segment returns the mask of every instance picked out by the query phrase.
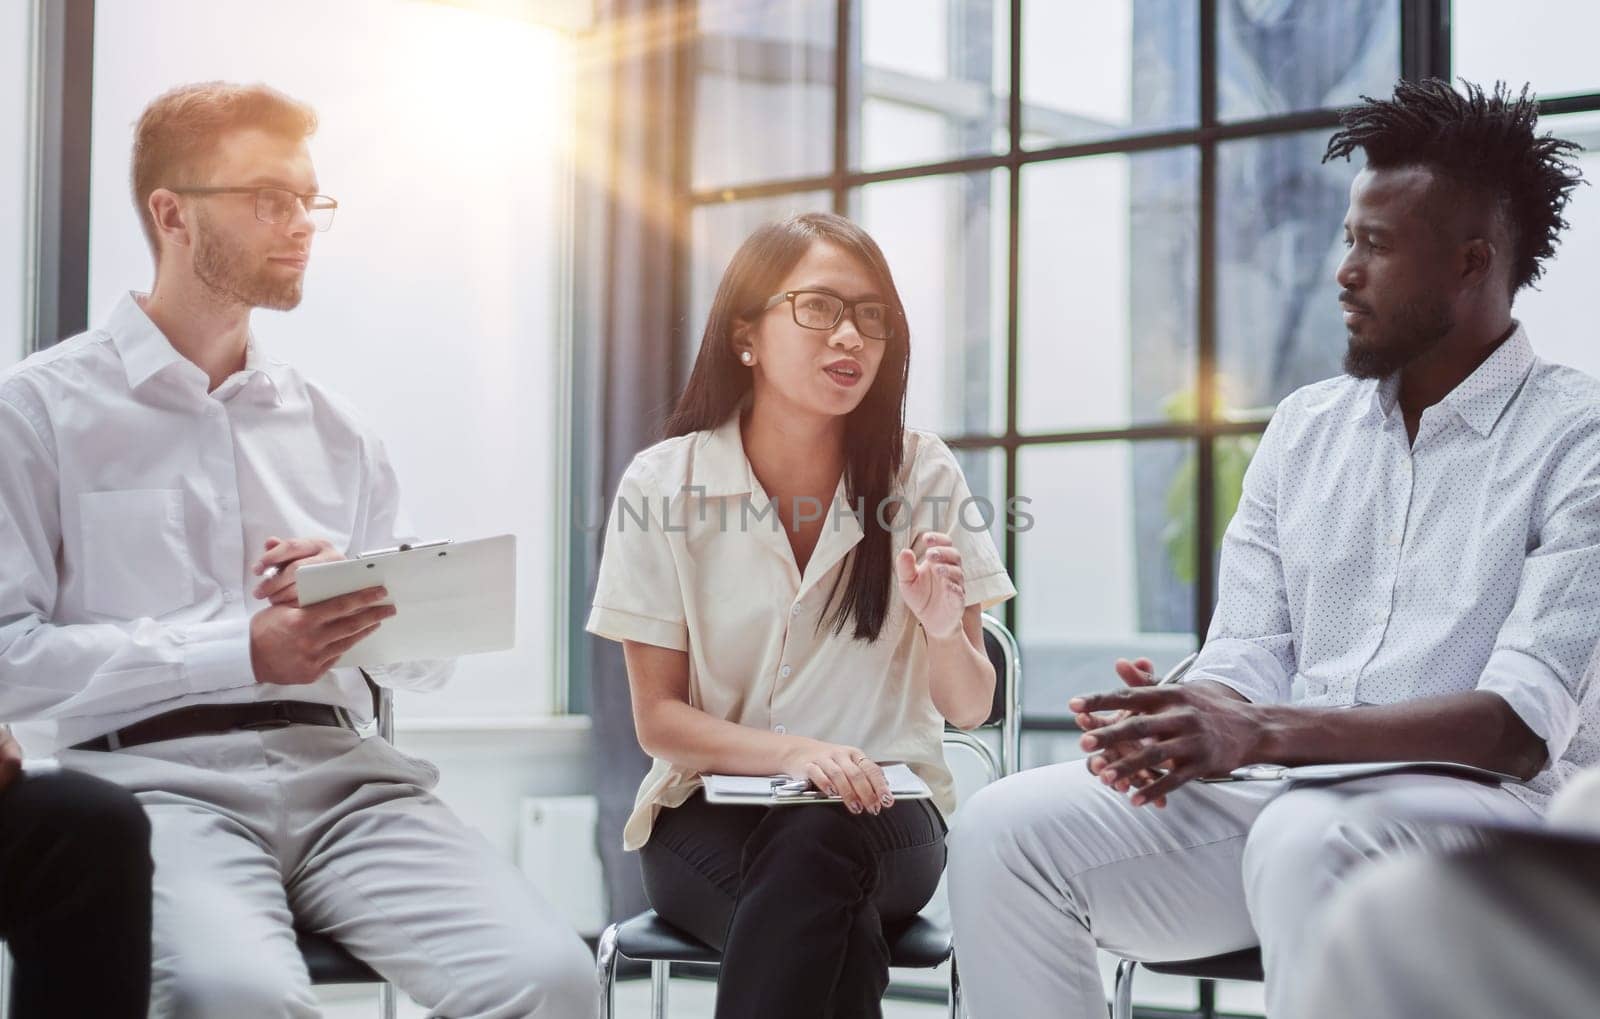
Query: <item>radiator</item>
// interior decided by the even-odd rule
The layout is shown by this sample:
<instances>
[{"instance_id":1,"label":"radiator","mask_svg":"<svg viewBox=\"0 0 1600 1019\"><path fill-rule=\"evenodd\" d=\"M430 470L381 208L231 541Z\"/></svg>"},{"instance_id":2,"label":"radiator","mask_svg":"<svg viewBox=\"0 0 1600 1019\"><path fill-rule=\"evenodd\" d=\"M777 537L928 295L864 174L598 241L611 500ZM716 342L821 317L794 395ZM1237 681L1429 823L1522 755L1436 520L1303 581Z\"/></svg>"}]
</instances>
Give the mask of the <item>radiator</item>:
<instances>
[{"instance_id":1,"label":"radiator","mask_svg":"<svg viewBox=\"0 0 1600 1019\"><path fill-rule=\"evenodd\" d=\"M597 802L593 796L561 796L557 797L531 797L522 799L517 846L519 868L553 906L558 914L583 936L596 937L604 927L604 888L601 865L596 846Z\"/></svg>"}]
</instances>

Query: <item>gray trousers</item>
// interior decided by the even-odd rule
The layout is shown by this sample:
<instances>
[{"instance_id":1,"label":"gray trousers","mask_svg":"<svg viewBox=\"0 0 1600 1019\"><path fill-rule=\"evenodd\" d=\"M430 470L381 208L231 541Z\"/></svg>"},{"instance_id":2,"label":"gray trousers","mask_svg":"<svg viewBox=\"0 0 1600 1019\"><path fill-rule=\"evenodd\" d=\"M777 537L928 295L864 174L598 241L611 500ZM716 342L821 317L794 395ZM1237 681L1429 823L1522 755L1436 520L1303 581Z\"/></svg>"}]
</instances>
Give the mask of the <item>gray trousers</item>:
<instances>
[{"instance_id":1,"label":"gray trousers","mask_svg":"<svg viewBox=\"0 0 1600 1019\"><path fill-rule=\"evenodd\" d=\"M1414 848L1468 847L1481 839L1468 830L1407 819L1445 809L1462 818L1527 823L1535 813L1502 788L1435 776L1394 776L1285 791L1280 782L1190 784L1171 796L1167 808L1135 807L1076 762L1026 771L983 789L959 809L949 839L949 890L956 946L969 1012L974 1019L1104 1019L1108 1000L1097 967L1096 948L1145 961L1192 959L1262 945L1269 1016L1288 1016L1289 994L1319 949L1319 909L1357 864Z\"/></svg>"},{"instance_id":2,"label":"gray trousers","mask_svg":"<svg viewBox=\"0 0 1600 1019\"><path fill-rule=\"evenodd\" d=\"M294 927L329 934L436 1014L453 1018L478 1017L565 1019L595 1014L591 957L581 940L513 866L429 792L439 776L431 764L404 755L382 740L331 727L293 726L167 741L109 753L61 751L61 764L113 781L135 793L150 817L154 862L152 1015L164 1019L314 1017L320 1013L292 932Z\"/></svg>"}]
</instances>

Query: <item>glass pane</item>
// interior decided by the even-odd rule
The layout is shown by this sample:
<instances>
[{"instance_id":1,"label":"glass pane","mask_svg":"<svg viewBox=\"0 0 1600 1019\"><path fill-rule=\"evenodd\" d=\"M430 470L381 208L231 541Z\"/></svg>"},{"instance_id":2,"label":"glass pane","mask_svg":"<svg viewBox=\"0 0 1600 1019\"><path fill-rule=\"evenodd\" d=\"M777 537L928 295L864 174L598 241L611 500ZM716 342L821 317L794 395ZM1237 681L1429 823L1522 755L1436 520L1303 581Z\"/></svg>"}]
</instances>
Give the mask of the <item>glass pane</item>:
<instances>
[{"instance_id":1,"label":"glass pane","mask_svg":"<svg viewBox=\"0 0 1600 1019\"><path fill-rule=\"evenodd\" d=\"M852 164L868 169L911 165L1003 150L1008 146L1009 48L1009 0L864 0L858 8L862 53L860 65L851 67L852 113L850 135Z\"/></svg>"},{"instance_id":2,"label":"glass pane","mask_svg":"<svg viewBox=\"0 0 1600 1019\"><path fill-rule=\"evenodd\" d=\"M1400 0L1227 0L1219 4L1219 115L1227 121L1354 104L1361 95L1388 96L1400 74Z\"/></svg>"},{"instance_id":3,"label":"glass pane","mask_svg":"<svg viewBox=\"0 0 1600 1019\"><path fill-rule=\"evenodd\" d=\"M1453 0L1450 9L1453 73L1470 81L1487 85L1501 79L1516 89L1529 82L1540 96L1600 92L1600 68L1594 60L1594 40L1600 37L1600 6L1586 0L1524 0L1512 5L1499 0Z\"/></svg>"},{"instance_id":4,"label":"glass pane","mask_svg":"<svg viewBox=\"0 0 1600 1019\"><path fill-rule=\"evenodd\" d=\"M690 213L690 275L689 316L682 336L685 356L679 358L683 376L678 381L680 390L686 382L700 343L713 298L729 261L742 243L758 226L799 213L831 210L832 200L829 191L812 191L780 196L696 207Z\"/></svg>"},{"instance_id":5,"label":"glass pane","mask_svg":"<svg viewBox=\"0 0 1600 1019\"><path fill-rule=\"evenodd\" d=\"M1005 490L1005 457L1002 449L959 448L953 450L973 497L982 501L963 511L963 526L979 528L984 520L988 519L990 534L997 550L1003 558L1005 551L1005 534L1008 524ZM998 614L1003 613L1004 607L998 606L991 610Z\"/></svg>"},{"instance_id":6,"label":"glass pane","mask_svg":"<svg viewBox=\"0 0 1600 1019\"><path fill-rule=\"evenodd\" d=\"M23 309L26 286L27 161L29 152L30 24L31 3L0 4L0 237L6 240L0 244L0 372L23 357L26 343Z\"/></svg>"},{"instance_id":7,"label":"glass pane","mask_svg":"<svg viewBox=\"0 0 1600 1019\"><path fill-rule=\"evenodd\" d=\"M1192 419L1196 312L1198 156L1194 149L1183 148L1128 155L1118 154L1027 165L1023 169L1020 224L1019 337L1019 428L1025 433L1111 428L1128 424Z\"/></svg>"},{"instance_id":8,"label":"glass pane","mask_svg":"<svg viewBox=\"0 0 1600 1019\"><path fill-rule=\"evenodd\" d=\"M882 247L906 307L911 333L911 375L907 406L907 424L946 435L1003 432L1005 418L1007 201L1004 171L931 177L868 185L851 196L856 217Z\"/></svg>"},{"instance_id":9,"label":"glass pane","mask_svg":"<svg viewBox=\"0 0 1600 1019\"><path fill-rule=\"evenodd\" d=\"M528 21L438 4L375 0L354 4L282 0L265 12L257 0L167 0L158 17L140 0L99 0L95 7L90 259L90 323L99 323L123 292L150 286L152 263L128 190L131 129L148 101L177 84L212 80L263 81L316 107L321 124L308 143L322 190L342 201L335 227L316 237L302 304L291 313L255 313L251 329L266 349L349 401L383 439L395 463L415 529L427 537L520 533L517 648L463 660L454 681L438 692L400 691L397 710L403 717L523 717L549 713L554 691L555 599L567 597L550 565L559 534L549 525L564 489L553 432L561 352L562 206L572 104L573 46L568 37ZM418 181L427 181L426 201L418 206Z\"/></svg>"},{"instance_id":10,"label":"glass pane","mask_svg":"<svg viewBox=\"0 0 1600 1019\"><path fill-rule=\"evenodd\" d=\"M1361 158L1320 163L1329 132L1318 131L1223 143L1218 153L1217 284L1218 399L1224 417L1266 417L1281 398L1302 385L1338 374L1346 344L1333 275L1343 255L1341 227L1348 203L1349 185L1362 163Z\"/></svg>"},{"instance_id":11,"label":"glass pane","mask_svg":"<svg viewBox=\"0 0 1600 1019\"><path fill-rule=\"evenodd\" d=\"M1033 0L1023 4L1022 64L1023 146L1033 148L1191 126L1198 121L1198 4L1191 0L1101 0L1091 3L1067 3Z\"/></svg>"},{"instance_id":12,"label":"glass pane","mask_svg":"<svg viewBox=\"0 0 1600 1019\"><path fill-rule=\"evenodd\" d=\"M698 190L757 181L827 175L832 169L834 148L836 3L831 0L702 0L698 8L693 131L693 186Z\"/></svg>"},{"instance_id":13,"label":"glass pane","mask_svg":"<svg viewBox=\"0 0 1600 1019\"><path fill-rule=\"evenodd\" d=\"M1118 685L1111 664L1116 657L1149 656L1160 670L1170 667L1194 647L1194 497L1195 444L1185 440L1080 443L1025 447L1019 452L1017 492L1034 520L1018 522L1017 628L1027 675L1022 695L1025 714L1066 717L1068 698L1078 693Z\"/></svg>"},{"instance_id":14,"label":"glass pane","mask_svg":"<svg viewBox=\"0 0 1600 1019\"><path fill-rule=\"evenodd\" d=\"M1541 357L1600 376L1600 348L1594 343L1593 315L1593 284L1600 275L1600 187L1581 185L1575 189L1564 213L1570 227L1562 234L1554 259L1546 264L1543 279L1516 295L1513 314L1527 326L1529 337ZM1587 180L1600 182L1600 112L1540 118L1539 133L1549 132L1585 145L1579 163Z\"/></svg>"}]
</instances>

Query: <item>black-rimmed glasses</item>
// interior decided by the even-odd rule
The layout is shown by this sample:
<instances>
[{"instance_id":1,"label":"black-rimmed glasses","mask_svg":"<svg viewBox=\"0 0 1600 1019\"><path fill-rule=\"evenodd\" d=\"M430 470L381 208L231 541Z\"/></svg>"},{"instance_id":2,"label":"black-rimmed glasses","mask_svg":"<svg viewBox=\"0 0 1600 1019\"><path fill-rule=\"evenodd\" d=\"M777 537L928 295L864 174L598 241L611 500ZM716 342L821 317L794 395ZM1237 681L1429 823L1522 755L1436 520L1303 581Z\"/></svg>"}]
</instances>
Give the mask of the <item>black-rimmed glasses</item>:
<instances>
[{"instance_id":1,"label":"black-rimmed glasses","mask_svg":"<svg viewBox=\"0 0 1600 1019\"><path fill-rule=\"evenodd\" d=\"M774 295L766 302L762 310L767 311L786 301L791 304L793 318L796 324L804 328L816 330L832 330L839 324L848 308L857 331L864 337L882 341L890 339L895 333L894 321L896 316L890 305L876 300L848 301L828 291L816 290L795 290Z\"/></svg>"},{"instance_id":2,"label":"black-rimmed glasses","mask_svg":"<svg viewBox=\"0 0 1600 1019\"><path fill-rule=\"evenodd\" d=\"M298 193L284 188L272 187L219 187L205 186L170 189L179 194L246 194L255 196L255 215L260 222L277 225L287 222L292 218L296 204L302 206L318 232L331 229L338 202L330 197L313 193Z\"/></svg>"}]
</instances>

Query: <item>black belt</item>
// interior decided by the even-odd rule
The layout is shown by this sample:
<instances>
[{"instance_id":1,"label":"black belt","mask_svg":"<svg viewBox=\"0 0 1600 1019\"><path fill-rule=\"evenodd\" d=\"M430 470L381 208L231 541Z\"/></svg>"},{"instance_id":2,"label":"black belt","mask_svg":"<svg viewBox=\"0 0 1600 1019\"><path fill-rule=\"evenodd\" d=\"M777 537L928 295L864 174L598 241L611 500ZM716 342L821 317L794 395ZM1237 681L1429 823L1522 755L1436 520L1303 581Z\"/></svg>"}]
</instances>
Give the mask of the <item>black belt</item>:
<instances>
[{"instance_id":1,"label":"black belt","mask_svg":"<svg viewBox=\"0 0 1600 1019\"><path fill-rule=\"evenodd\" d=\"M143 744L232 731L275 729L297 724L326 726L356 729L355 723L344 709L326 705L292 701L268 701L234 705L203 705L173 710L73 746L71 750L112 751Z\"/></svg>"}]
</instances>

